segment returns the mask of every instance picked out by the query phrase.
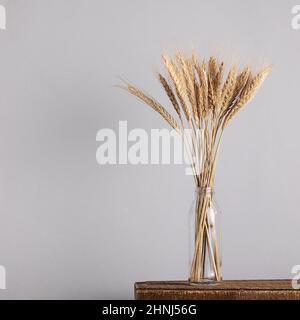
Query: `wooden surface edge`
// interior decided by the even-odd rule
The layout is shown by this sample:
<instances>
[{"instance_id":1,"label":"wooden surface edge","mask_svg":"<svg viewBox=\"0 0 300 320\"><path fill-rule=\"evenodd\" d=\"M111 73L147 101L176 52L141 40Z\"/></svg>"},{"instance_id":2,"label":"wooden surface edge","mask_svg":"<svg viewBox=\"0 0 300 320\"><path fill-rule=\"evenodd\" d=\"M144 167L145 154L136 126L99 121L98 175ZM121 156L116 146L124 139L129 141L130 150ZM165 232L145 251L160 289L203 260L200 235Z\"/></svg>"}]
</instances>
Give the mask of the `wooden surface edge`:
<instances>
[{"instance_id":1,"label":"wooden surface edge","mask_svg":"<svg viewBox=\"0 0 300 320\"><path fill-rule=\"evenodd\" d=\"M136 300L300 300L300 290L296 290L292 288L291 280L282 279L274 280L231 280L223 281L215 285L200 284L202 285L192 285L185 281L154 281L136 282L134 285L134 296Z\"/></svg>"},{"instance_id":2,"label":"wooden surface edge","mask_svg":"<svg viewBox=\"0 0 300 320\"><path fill-rule=\"evenodd\" d=\"M284 291L280 290L266 291L261 290L257 291L238 290L224 291L211 291L191 292L181 291L179 294L178 291L171 290L167 290L158 292L150 290L146 292L144 291L137 291L135 295L135 300L300 300L300 292L293 290L288 290Z\"/></svg>"}]
</instances>

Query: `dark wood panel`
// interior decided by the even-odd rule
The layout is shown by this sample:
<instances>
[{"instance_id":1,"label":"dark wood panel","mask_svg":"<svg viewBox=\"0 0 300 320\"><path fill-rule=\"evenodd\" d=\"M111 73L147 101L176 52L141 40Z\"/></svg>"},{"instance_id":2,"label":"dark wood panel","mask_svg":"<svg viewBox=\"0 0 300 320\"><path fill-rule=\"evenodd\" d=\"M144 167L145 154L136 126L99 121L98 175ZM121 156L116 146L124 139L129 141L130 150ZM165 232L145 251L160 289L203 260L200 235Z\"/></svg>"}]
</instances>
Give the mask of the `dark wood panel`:
<instances>
[{"instance_id":1,"label":"dark wood panel","mask_svg":"<svg viewBox=\"0 0 300 320\"><path fill-rule=\"evenodd\" d=\"M259 300L263 299L274 300L278 300L295 299L300 300L300 290L293 290L291 280L227 280L218 283L204 284L191 284L185 281L157 281L137 282L135 285L135 299L142 299L156 300L167 299L173 299L210 300L214 299L233 300Z\"/></svg>"}]
</instances>

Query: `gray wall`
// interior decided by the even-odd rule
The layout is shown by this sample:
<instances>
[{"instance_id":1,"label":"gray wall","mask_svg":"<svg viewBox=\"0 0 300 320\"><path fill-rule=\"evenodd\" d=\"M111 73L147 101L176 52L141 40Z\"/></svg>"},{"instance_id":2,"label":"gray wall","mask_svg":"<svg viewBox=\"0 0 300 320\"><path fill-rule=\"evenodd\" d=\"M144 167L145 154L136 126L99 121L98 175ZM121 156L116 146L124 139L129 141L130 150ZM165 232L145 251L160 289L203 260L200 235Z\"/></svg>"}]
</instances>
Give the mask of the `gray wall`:
<instances>
[{"instance_id":1,"label":"gray wall","mask_svg":"<svg viewBox=\"0 0 300 320\"><path fill-rule=\"evenodd\" d=\"M0 264L5 266L7 274L7 290L0 290L0 299L89 298L132 298L134 281L187 278L188 232L187 214L193 197L193 180L184 174L184 166L98 166L95 156L99 143L94 139L98 130L105 127L116 128L119 120L128 120L129 128L162 128L167 126L159 116L125 93L112 86L119 82L118 76L130 79L163 100L163 94L156 81L154 71L161 66L160 55L163 49L171 51L177 48L196 49L202 57L214 52L230 61L249 62L259 66L264 62L273 62L275 68L254 101L237 117L225 134L218 164L217 185L218 200L223 212L223 272L226 279L259 278L290 278L292 265L300 264L299 165L300 156L299 121L300 32L291 28L291 8L297 1L230 0L226 1L170 1L25 0L0 1L7 8L7 30L0 33Z\"/></svg>"}]
</instances>

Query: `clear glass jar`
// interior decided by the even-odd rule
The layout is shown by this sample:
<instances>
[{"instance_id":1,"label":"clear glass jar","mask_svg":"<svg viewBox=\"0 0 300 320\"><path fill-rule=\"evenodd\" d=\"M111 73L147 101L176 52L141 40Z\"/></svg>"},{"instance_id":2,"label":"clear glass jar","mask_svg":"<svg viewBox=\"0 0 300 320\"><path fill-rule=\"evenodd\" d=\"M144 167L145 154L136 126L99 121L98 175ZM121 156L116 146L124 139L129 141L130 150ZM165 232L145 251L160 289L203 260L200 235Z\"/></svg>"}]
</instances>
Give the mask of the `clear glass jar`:
<instances>
[{"instance_id":1,"label":"clear glass jar","mask_svg":"<svg viewBox=\"0 0 300 320\"><path fill-rule=\"evenodd\" d=\"M215 199L215 195L213 189L209 187L203 188L196 188L195 197L189 216L189 260L190 272L189 281L192 283L199 283L217 281L222 281L221 268L221 239L220 220L221 212Z\"/></svg>"}]
</instances>

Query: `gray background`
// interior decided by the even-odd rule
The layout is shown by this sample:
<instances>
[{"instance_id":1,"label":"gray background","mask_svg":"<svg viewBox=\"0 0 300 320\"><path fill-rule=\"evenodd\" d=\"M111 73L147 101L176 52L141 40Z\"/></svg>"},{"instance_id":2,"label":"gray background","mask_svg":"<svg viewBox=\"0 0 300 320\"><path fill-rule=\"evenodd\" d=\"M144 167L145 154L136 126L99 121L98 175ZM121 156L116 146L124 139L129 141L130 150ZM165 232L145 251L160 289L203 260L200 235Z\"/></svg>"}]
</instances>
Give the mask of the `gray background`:
<instances>
[{"instance_id":1,"label":"gray background","mask_svg":"<svg viewBox=\"0 0 300 320\"><path fill-rule=\"evenodd\" d=\"M297 1L232 1L167 1L25 0L0 1L7 8L7 30L0 33L0 264L7 268L7 290L0 290L0 298L32 299L60 298L132 298L134 281L151 280L186 279L188 254L188 212L193 196L193 179L184 175L184 166L98 166L95 156L97 147L96 132L105 127L117 129L119 120L128 120L129 128L162 128L167 126L156 113L112 85L119 83L118 76L130 79L162 100L167 101L156 81L154 70L162 68L160 56L163 49L171 51L177 48L194 49L202 56L213 53L232 61L248 62L260 67L263 62L273 62L275 68L254 101L240 113L225 134L218 163L217 184L218 201L223 211L223 273L225 279L259 278L290 278L292 265L300 264L299 165L300 156L299 121L300 32L291 28L291 8Z\"/></svg>"}]
</instances>

